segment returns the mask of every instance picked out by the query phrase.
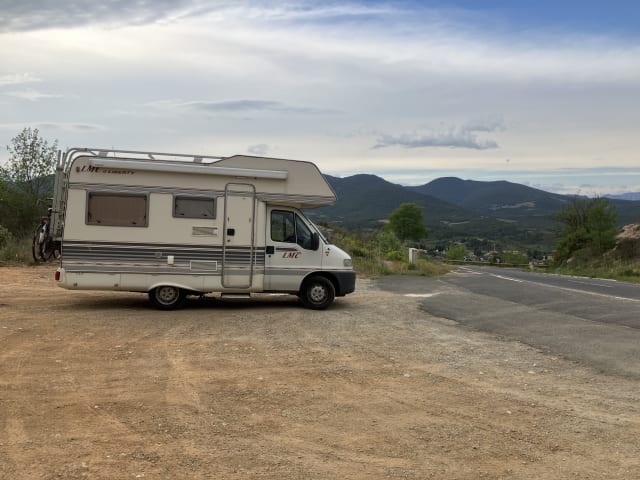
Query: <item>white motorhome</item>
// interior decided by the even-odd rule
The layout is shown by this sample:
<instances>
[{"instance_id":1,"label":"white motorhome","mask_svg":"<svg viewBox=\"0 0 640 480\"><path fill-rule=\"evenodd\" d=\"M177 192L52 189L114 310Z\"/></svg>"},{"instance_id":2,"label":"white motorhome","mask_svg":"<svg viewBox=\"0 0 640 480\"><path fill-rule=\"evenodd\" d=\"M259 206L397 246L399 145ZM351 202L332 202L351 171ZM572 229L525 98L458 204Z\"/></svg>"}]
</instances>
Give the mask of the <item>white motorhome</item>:
<instances>
[{"instance_id":1,"label":"white motorhome","mask_svg":"<svg viewBox=\"0 0 640 480\"><path fill-rule=\"evenodd\" d=\"M300 209L333 204L337 197L316 166L311 162L238 155L226 158L149 152L120 151L79 148L68 150L60 164L55 186L51 232L58 232L61 244L61 263L56 272L56 282L62 288L147 292L153 305L161 309L179 308L187 295L220 292L222 296L245 297L258 292L282 292L298 295L306 308L325 309L335 298L355 291L355 275L349 255L329 242Z\"/></svg>"}]
</instances>

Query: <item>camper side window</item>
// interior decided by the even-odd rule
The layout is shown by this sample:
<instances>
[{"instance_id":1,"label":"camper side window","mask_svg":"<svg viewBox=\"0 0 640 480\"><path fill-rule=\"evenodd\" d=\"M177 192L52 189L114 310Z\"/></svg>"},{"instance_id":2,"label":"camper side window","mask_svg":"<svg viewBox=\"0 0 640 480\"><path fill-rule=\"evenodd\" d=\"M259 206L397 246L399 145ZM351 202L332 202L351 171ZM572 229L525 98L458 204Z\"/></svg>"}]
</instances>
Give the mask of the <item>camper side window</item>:
<instances>
[{"instance_id":1,"label":"camper side window","mask_svg":"<svg viewBox=\"0 0 640 480\"><path fill-rule=\"evenodd\" d=\"M312 249L312 233L300 217L296 215L296 228L297 244L306 249Z\"/></svg>"},{"instance_id":2,"label":"camper side window","mask_svg":"<svg viewBox=\"0 0 640 480\"><path fill-rule=\"evenodd\" d=\"M212 219L216 218L215 203L215 199L210 197L174 196L173 209L173 216L180 218L205 218Z\"/></svg>"},{"instance_id":3,"label":"camper side window","mask_svg":"<svg viewBox=\"0 0 640 480\"><path fill-rule=\"evenodd\" d=\"M273 241L295 243L296 239L294 217L293 212L272 210L271 215L271 238Z\"/></svg>"},{"instance_id":4,"label":"camper side window","mask_svg":"<svg viewBox=\"0 0 640 480\"><path fill-rule=\"evenodd\" d=\"M305 249L312 249L312 234L310 230L300 217L292 212L275 210L271 212L271 239L274 241L292 243L296 243Z\"/></svg>"},{"instance_id":5,"label":"camper side window","mask_svg":"<svg viewBox=\"0 0 640 480\"><path fill-rule=\"evenodd\" d=\"M87 203L87 214L86 223L92 225L114 226L147 227L147 195L115 193L95 192L88 192Z\"/></svg>"}]
</instances>

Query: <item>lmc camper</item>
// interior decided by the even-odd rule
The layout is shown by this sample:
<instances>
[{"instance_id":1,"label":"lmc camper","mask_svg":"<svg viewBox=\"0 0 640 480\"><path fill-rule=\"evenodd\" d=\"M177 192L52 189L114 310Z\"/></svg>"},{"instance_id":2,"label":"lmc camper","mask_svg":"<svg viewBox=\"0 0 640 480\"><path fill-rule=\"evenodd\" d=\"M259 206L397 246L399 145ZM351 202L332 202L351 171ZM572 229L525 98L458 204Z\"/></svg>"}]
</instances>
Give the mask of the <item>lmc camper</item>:
<instances>
[{"instance_id":1,"label":"lmc camper","mask_svg":"<svg viewBox=\"0 0 640 480\"><path fill-rule=\"evenodd\" d=\"M61 250L60 266L56 272L57 285L69 289L147 292L154 307L167 310L180 307L186 296L217 292L223 296L246 297L259 292L282 292L298 295L305 307L322 310L332 303L335 296L343 296L355 290L355 277L350 256L329 242L300 209L334 204L336 196L316 166L310 162L238 155L226 158L145 152L75 148L66 152L57 169L50 231Z\"/></svg>"}]
</instances>

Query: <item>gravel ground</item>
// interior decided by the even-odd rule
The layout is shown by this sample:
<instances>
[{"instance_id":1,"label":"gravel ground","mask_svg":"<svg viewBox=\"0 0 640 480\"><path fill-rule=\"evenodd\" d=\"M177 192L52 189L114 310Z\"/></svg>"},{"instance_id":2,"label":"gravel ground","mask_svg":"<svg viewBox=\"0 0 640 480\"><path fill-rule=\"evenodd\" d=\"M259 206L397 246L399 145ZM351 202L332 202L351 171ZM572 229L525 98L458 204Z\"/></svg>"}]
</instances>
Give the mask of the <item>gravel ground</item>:
<instances>
[{"instance_id":1,"label":"gravel ground","mask_svg":"<svg viewBox=\"0 0 640 480\"><path fill-rule=\"evenodd\" d=\"M359 280L356 293L337 300L330 310L319 312L302 309L293 296L260 296L246 304L209 298L190 301L182 311L162 312L151 309L144 294L64 291L52 282L54 266L37 267L2 267L0 279L0 479L152 478L159 479L251 478L270 479L370 479L375 478L436 479L564 479L640 478L640 393L637 380L603 375L516 342L508 342L429 315L419 308L423 299L378 290L370 280Z\"/></svg>"}]
</instances>

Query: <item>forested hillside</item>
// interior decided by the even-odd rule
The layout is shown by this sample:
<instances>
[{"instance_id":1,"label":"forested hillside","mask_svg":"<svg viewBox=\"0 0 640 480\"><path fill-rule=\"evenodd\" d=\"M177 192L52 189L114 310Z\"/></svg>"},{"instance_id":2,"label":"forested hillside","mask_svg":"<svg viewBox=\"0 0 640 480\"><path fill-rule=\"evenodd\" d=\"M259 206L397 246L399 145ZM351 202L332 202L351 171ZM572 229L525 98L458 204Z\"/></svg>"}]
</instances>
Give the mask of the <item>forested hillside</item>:
<instances>
[{"instance_id":1,"label":"forested hillside","mask_svg":"<svg viewBox=\"0 0 640 480\"><path fill-rule=\"evenodd\" d=\"M335 205L307 212L312 218L350 228L379 229L390 213L402 203L414 203L423 207L425 221L431 232L427 243L432 246L460 240L486 246L498 244L504 248L512 246L529 250L551 251L554 247L559 227L555 214L571 202L572 197L553 193L506 181L482 182L449 177L437 179L424 185L408 187L392 183L374 175L360 174L344 178L325 176L339 198ZM640 221L640 201L610 200L618 213L618 226Z\"/></svg>"}]
</instances>

